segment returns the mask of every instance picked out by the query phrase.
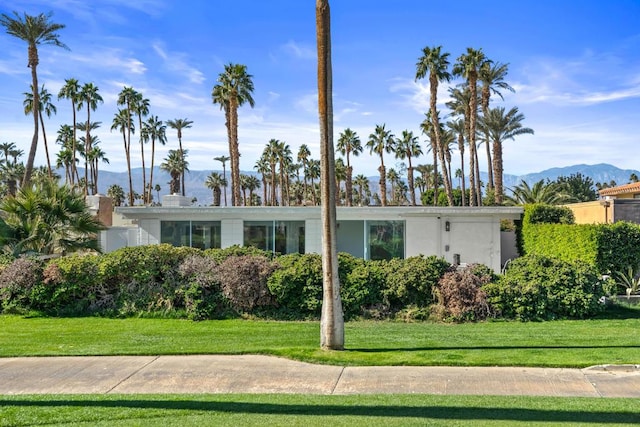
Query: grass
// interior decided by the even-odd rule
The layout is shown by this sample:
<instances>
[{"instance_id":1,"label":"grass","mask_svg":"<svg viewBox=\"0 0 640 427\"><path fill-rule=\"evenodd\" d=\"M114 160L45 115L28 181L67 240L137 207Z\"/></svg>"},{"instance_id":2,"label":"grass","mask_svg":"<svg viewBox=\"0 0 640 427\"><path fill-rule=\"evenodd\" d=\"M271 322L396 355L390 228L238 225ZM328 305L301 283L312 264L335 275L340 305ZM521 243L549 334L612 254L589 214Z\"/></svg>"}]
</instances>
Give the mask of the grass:
<instances>
[{"instance_id":1,"label":"grass","mask_svg":"<svg viewBox=\"0 0 640 427\"><path fill-rule=\"evenodd\" d=\"M409 323L360 321L347 323L345 329L346 352L327 352L319 349L319 322L286 322L243 320L227 320L196 322L171 319L112 319L92 317L80 318L29 318L5 315L0 317L0 357L91 355L255 354L275 355L308 362L341 365L411 365L494 366L583 367L600 364L637 364L640 360L640 343L636 337L640 326L640 309L618 308L599 319L544 322L488 322L469 324Z\"/></svg>"},{"instance_id":2,"label":"grass","mask_svg":"<svg viewBox=\"0 0 640 427\"><path fill-rule=\"evenodd\" d=\"M637 403L634 399L558 398L521 396L366 395L330 396L308 395L238 395L68 395L38 396L0 396L0 426L50 425L101 426L198 426L205 425L228 426L249 425L272 426L349 426L360 425L409 426L413 425L454 426L604 425L609 426L640 424L640 415L637 411Z\"/></svg>"}]
</instances>

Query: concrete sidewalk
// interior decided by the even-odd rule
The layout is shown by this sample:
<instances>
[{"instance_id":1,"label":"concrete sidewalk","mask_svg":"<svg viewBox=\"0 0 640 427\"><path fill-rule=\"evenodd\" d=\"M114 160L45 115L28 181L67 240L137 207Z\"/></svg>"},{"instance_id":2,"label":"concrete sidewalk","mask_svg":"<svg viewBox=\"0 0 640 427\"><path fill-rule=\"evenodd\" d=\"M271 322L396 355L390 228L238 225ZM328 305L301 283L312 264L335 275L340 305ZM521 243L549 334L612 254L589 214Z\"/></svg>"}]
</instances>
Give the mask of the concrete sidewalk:
<instances>
[{"instance_id":1,"label":"concrete sidewalk","mask_svg":"<svg viewBox=\"0 0 640 427\"><path fill-rule=\"evenodd\" d=\"M479 395L521 395L593 397L640 397L640 365L594 367L585 369L470 367L349 367L310 364L274 357L253 355L235 356L203 355L199 356L133 356L0 358L0 394L95 394L118 393L130 394L155 393L268 393L331 394L412 393L452 395L460 394Z\"/></svg>"}]
</instances>

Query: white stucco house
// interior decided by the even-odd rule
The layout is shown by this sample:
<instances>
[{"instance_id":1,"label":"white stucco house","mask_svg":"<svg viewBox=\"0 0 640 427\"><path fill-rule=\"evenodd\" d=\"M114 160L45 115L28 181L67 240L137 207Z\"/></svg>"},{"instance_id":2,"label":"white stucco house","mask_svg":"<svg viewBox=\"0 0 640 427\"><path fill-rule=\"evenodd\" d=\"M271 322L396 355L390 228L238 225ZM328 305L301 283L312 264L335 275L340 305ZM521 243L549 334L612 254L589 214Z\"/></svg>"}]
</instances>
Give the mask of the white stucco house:
<instances>
[{"instance_id":1,"label":"white stucco house","mask_svg":"<svg viewBox=\"0 0 640 427\"><path fill-rule=\"evenodd\" d=\"M498 272L511 255L513 242L505 243L499 226L502 219L518 220L523 212L522 207L413 207L401 206L386 207L373 206L369 207L337 207L337 250L367 259L389 259L393 257L404 258L421 254L441 256L453 264L483 263ZM130 222L129 226L113 226L101 234L101 244L104 251L109 252L120 247L163 243L204 248L223 248L235 245L250 245L281 253L321 253L321 211L319 207L194 207L178 196L167 196L159 207L117 207L115 213Z\"/></svg>"}]
</instances>

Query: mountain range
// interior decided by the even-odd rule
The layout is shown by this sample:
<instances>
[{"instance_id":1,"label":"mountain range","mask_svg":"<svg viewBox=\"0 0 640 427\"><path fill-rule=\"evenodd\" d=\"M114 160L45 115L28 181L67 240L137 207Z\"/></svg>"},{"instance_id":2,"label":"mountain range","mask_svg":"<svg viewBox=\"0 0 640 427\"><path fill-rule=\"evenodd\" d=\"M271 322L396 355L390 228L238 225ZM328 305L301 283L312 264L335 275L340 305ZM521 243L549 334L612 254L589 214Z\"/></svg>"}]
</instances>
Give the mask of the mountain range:
<instances>
[{"instance_id":1,"label":"mountain range","mask_svg":"<svg viewBox=\"0 0 640 427\"><path fill-rule=\"evenodd\" d=\"M632 173L640 176L640 170L621 169L609 164L602 163L593 165L580 164L571 166L547 169L540 172L521 175L504 174L503 179L505 188L510 188L524 181L531 185L540 180L555 180L561 176L569 176L578 173L585 177L591 178L594 183L608 183L614 182L618 185L627 184ZM185 176L185 195L196 199L195 205L209 206L213 199L212 192L204 184L211 170L191 170ZM128 193L128 176L126 172L99 171L98 186L101 193L105 193L110 185L119 185ZM160 193L154 192L153 197L157 200L158 195L168 195L170 175L156 167L154 173L154 185L159 184L161 188ZM136 168L131 171L135 190L141 192L143 177L141 168ZM369 177L372 191L376 191L379 179L378 175ZM486 181L487 177L486 173L481 172L481 180ZM242 171L246 174L257 174L253 171ZM147 183L149 178L149 169L146 173ZM229 179L229 171L227 170L227 179ZM221 173L221 170L212 170ZM230 193L228 199L230 205Z\"/></svg>"}]
</instances>

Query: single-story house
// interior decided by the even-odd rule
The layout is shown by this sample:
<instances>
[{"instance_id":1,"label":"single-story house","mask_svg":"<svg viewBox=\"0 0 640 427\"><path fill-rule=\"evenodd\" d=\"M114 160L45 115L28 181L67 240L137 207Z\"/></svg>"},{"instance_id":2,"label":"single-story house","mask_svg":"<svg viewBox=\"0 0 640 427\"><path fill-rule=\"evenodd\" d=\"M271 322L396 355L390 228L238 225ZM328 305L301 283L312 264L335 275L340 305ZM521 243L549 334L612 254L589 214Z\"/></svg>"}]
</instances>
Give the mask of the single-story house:
<instances>
[{"instance_id":1,"label":"single-story house","mask_svg":"<svg viewBox=\"0 0 640 427\"><path fill-rule=\"evenodd\" d=\"M410 207L404 206L376 207L337 207L337 250L367 259L404 258L421 254L442 256L449 262L457 264L482 263L499 272L506 259L513 257L513 242L503 243L500 221L504 219L519 220L524 210L520 207ZM112 226L100 236L103 251L108 252L120 247L162 243L203 248L223 248L235 245L250 245L280 253L321 253L321 207L197 207L179 196L173 195L164 197L162 206L128 207L117 207L114 212L130 222L130 226Z\"/></svg>"}]
</instances>

